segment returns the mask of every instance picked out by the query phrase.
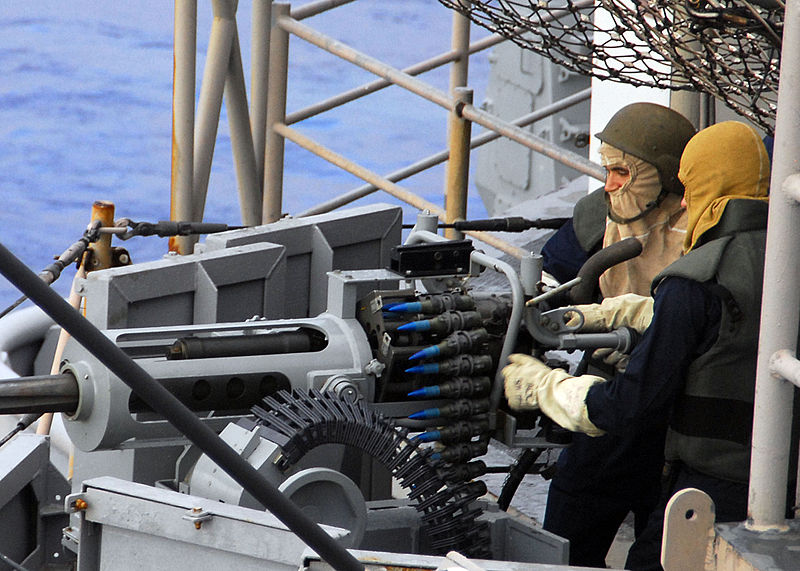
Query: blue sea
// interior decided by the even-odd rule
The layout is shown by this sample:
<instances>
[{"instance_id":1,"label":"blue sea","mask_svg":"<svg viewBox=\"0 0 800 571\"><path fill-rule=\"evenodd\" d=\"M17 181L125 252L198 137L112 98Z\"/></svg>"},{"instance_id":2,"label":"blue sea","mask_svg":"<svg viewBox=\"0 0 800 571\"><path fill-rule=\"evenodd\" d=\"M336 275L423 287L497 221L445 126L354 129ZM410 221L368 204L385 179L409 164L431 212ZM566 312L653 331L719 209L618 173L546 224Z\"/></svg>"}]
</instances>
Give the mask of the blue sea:
<instances>
[{"instance_id":1,"label":"blue sea","mask_svg":"<svg viewBox=\"0 0 800 571\"><path fill-rule=\"evenodd\" d=\"M155 222L169 218L171 146L174 3L164 0L113 1L87 0L36 0L4 3L0 21L0 242L37 273L84 234L94 200L108 200L116 205L116 218ZM447 111L395 86L369 97L295 125L303 133L379 174L386 174L446 148ZM363 0L303 21L328 35L400 69L449 50L452 13L434 0ZM287 112L294 111L371 80L375 77L295 37L291 41ZM362 185L362 181L288 142L285 162L284 211L293 214ZM204 220L235 225L241 224L230 140L223 106ZM443 204L444 166L399 183L435 203ZM166 239L139 237L113 244L127 248L136 262L157 259L167 251ZM211 0L198 0L198 94L212 17ZM239 1L238 24L245 74L249 83L250 0ZM483 99L488 71L488 52L472 58L469 78L478 105ZM20 296L13 286L0 276L0 311ZM443 68L421 77L439 89L447 91L448 70ZM487 215L472 184L468 216L475 218ZM54 286L63 295L67 295L75 268L69 268ZM379 192L353 204L396 201ZM473 42L487 33L473 26ZM405 208L406 221L413 222L415 211Z\"/></svg>"}]
</instances>

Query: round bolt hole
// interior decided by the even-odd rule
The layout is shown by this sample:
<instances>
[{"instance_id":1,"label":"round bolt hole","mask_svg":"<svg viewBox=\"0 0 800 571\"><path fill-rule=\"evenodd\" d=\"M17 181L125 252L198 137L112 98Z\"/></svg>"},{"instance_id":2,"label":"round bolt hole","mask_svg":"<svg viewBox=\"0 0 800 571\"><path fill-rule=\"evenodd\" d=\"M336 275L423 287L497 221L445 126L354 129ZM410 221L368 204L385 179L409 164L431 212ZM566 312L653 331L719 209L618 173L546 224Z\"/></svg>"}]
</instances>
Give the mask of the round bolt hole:
<instances>
[{"instance_id":1,"label":"round bolt hole","mask_svg":"<svg viewBox=\"0 0 800 571\"><path fill-rule=\"evenodd\" d=\"M211 392L211 387L209 383L204 379L198 379L194 384L192 388L192 396L195 400L200 401L204 400L210 396Z\"/></svg>"},{"instance_id":2,"label":"round bolt hole","mask_svg":"<svg viewBox=\"0 0 800 571\"><path fill-rule=\"evenodd\" d=\"M688 520L692 520L696 518L696 514L694 510L690 509L686 511L685 515L685 519Z\"/></svg>"},{"instance_id":3,"label":"round bolt hole","mask_svg":"<svg viewBox=\"0 0 800 571\"><path fill-rule=\"evenodd\" d=\"M273 394L281 390L290 390L291 387L287 380L279 378L273 375L265 375L261 380L259 386L259 396L265 396Z\"/></svg>"},{"instance_id":4,"label":"round bolt hole","mask_svg":"<svg viewBox=\"0 0 800 571\"><path fill-rule=\"evenodd\" d=\"M244 383L242 379L238 377L233 377L229 379L226 388L226 393L229 398L234 399L238 399L243 395L245 391L245 387Z\"/></svg>"}]
</instances>

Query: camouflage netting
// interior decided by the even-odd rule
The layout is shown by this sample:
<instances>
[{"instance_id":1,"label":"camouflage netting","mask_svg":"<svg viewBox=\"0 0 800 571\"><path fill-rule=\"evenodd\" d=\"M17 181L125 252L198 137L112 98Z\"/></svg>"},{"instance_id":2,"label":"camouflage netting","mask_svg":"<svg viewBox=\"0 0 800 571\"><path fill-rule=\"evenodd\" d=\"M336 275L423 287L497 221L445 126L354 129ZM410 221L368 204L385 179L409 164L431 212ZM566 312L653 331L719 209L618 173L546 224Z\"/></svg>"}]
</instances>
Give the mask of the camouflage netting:
<instances>
[{"instance_id":1,"label":"camouflage netting","mask_svg":"<svg viewBox=\"0 0 800 571\"><path fill-rule=\"evenodd\" d=\"M668 2L664 0L599 0L596 5L590 0L438 0L443 4L464 14L478 24L573 71L594 77L636 85L672 89L693 89L709 93L743 116L772 134L777 100L781 37L784 13L782 0L758 0L758 5L742 0L689 0L685 2Z\"/></svg>"}]
</instances>

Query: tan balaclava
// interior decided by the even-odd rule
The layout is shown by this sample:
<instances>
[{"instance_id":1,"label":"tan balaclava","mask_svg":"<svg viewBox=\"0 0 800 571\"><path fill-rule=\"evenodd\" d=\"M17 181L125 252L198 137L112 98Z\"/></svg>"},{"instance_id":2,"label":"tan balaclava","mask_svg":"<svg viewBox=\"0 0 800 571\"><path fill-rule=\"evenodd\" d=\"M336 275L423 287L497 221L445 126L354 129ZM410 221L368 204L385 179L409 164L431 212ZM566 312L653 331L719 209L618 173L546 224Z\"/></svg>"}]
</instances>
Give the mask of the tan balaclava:
<instances>
[{"instance_id":1,"label":"tan balaclava","mask_svg":"<svg viewBox=\"0 0 800 571\"><path fill-rule=\"evenodd\" d=\"M679 176L684 185L688 216L687 231L684 247L686 253L695 247L700 236L718 223L728 202L732 199L744 199L767 200L770 171L769 157L762 141L755 130L743 123L731 121L715 124L697 133L688 143L681 158Z\"/></svg>"},{"instance_id":2,"label":"tan balaclava","mask_svg":"<svg viewBox=\"0 0 800 571\"><path fill-rule=\"evenodd\" d=\"M642 243L643 249L639 256L614 266L602 274L599 281L602 297L612 297L628 293L649 295L652 278L680 256L684 239L687 219L685 211L680 205L681 196L668 192L658 204L657 199L662 192L662 186L656 166L603 142L600 148L601 161L604 167L624 166L630 173L630 180L619 189L607 193L609 211L603 243L603 248L629 237L634 237Z\"/></svg>"}]
</instances>

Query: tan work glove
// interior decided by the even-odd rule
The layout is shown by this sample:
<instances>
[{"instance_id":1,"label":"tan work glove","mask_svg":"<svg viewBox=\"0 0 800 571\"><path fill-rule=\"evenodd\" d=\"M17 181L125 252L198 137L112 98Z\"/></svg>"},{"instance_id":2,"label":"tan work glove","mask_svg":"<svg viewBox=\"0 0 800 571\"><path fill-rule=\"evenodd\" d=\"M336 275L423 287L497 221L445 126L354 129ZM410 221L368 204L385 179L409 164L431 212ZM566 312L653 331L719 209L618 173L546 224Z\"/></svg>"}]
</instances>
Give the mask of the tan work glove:
<instances>
[{"instance_id":1,"label":"tan work glove","mask_svg":"<svg viewBox=\"0 0 800 571\"><path fill-rule=\"evenodd\" d=\"M580 330L586 332L604 332L613 330L624 326L628 326L642 333L646 330L652 320L653 312L653 297L629 293L605 299L599 304L578 305L574 306L584 315L584 323ZM566 324L573 327L579 324L579 317L575 313Z\"/></svg>"},{"instance_id":2,"label":"tan work glove","mask_svg":"<svg viewBox=\"0 0 800 571\"><path fill-rule=\"evenodd\" d=\"M601 360L606 364L615 368L619 372L624 372L626 369L630 360L630 355L618 351L611 348L598 348L592 354L592 358L596 360Z\"/></svg>"},{"instance_id":3,"label":"tan work glove","mask_svg":"<svg viewBox=\"0 0 800 571\"><path fill-rule=\"evenodd\" d=\"M509 356L510 364L503 368L505 393L510 407L514 410L534 410L538 408L562 427L575 432L583 432L591 436L598 436L606 433L589 421L585 398L590 387L599 382L605 382L603 378L592 375L584 375L574 378L562 369L552 369L533 357L522 354L513 354Z\"/></svg>"}]
</instances>

